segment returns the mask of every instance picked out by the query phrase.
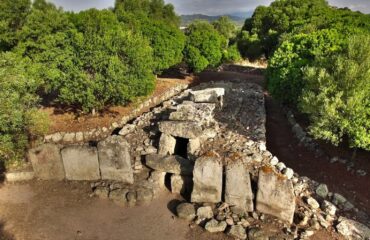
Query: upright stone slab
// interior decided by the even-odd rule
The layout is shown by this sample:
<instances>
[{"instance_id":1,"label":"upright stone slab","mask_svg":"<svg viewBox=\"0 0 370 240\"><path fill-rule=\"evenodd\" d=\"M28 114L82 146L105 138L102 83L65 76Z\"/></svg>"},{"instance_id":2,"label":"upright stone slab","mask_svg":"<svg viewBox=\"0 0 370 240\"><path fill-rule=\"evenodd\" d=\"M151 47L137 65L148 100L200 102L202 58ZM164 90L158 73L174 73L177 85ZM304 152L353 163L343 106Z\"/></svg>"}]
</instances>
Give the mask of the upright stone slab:
<instances>
[{"instance_id":1,"label":"upright stone slab","mask_svg":"<svg viewBox=\"0 0 370 240\"><path fill-rule=\"evenodd\" d=\"M192 202L199 202L216 203L221 202L223 169L220 157L213 153L206 156L204 156L196 160L193 173L193 182L194 184L191 199Z\"/></svg>"},{"instance_id":2,"label":"upright stone slab","mask_svg":"<svg viewBox=\"0 0 370 240\"><path fill-rule=\"evenodd\" d=\"M97 149L95 147L85 146L72 146L62 149L61 153L66 174L66 178L69 180L85 180L87 181L92 180L96 180L100 179L100 175Z\"/></svg>"},{"instance_id":3,"label":"upright stone slab","mask_svg":"<svg viewBox=\"0 0 370 240\"><path fill-rule=\"evenodd\" d=\"M226 168L226 174L225 197L225 202L227 203L235 209L234 211L241 212L253 212L254 209L253 204L253 194L251 186L251 182L249 173L245 167L241 162L238 162L233 164L229 164Z\"/></svg>"},{"instance_id":4,"label":"upright stone slab","mask_svg":"<svg viewBox=\"0 0 370 240\"><path fill-rule=\"evenodd\" d=\"M208 89L196 91L191 91L190 94L191 100L197 103L218 103L220 97L221 97L225 95L225 89L223 88L210 88Z\"/></svg>"},{"instance_id":5,"label":"upright stone slab","mask_svg":"<svg viewBox=\"0 0 370 240\"><path fill-rule=\"evenodd\" d=\"M102 179L107 180L114 180L130 184L134 182L133 172L131 164L130 151L130 146L124 138L120 136L111 136L106 139L98 143L98 152L100 168L101 175Z\"/></svg>"},{"instance_id":6,"label":"upright stone slab","mask_svg":"<svg viewBox=\"0 0 370 240\"><path fill-rule=\"evenodd\" d=\"M32 164L35 174L36 178L43 180L63 180L65 177L65 173L63 164L59 147L53 144L45 144L33 149L28 152L28 158Z\"/></svg>"},{"instance_id":7,"label":"upright stone slab","mask_svg":"<svg viewBox=\"0 0 370 240\"><path fill-rule=\"evenodd\" d=\"M202 135L202 128L199 123L195 122L187 121L164 121L159 123L159 130L163 133L165 133L171 135L175 137L179 137L183 138L190 139L196 138Z\"/></svg>"},{"instance_id":8,"label":"upright stone slab","mask_svg":"<svg viewBox=\"0 0 370 240\"><path fill-rule=\"evenodd\" d=\"M294 214L295 206L296 205L293 186L292 181L280 176L271 169L267 168L262 168L259 173L258 188L257 199L256 203L257 210L263 213L272 215L281 219L287 222L292 223Z\"/></svg>"},{"instance_id":9,"label":"upright stone slab","mask_svg":"<svg viewBox=\"0 0 370 240\"><path fill-rule=\"evenodd\" d=\"M159 145L158 154L163 155L170 155L174 154L176 145L176 139L170 135L163 133L162 133L160 138Z\"/></svg>"}]
</instances>

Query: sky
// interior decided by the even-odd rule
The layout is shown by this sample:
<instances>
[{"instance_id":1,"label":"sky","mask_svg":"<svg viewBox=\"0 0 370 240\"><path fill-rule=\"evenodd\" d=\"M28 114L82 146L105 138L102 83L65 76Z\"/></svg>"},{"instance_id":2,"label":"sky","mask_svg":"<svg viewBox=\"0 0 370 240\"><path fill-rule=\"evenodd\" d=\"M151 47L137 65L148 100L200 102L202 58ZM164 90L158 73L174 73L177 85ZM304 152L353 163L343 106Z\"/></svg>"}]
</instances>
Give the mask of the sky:
<instances>
[{"instance_id":1,"label":"sky","mask_svg":"<svg viewBox=\"0 0 370 240\"><path fill-rule=\"evenodd\" d=\"M273 0L165 0L166 3L172 3L175 7L177 14L189 14L200 13L210 15L219 15L236 13L253 11L258 5L269 5ZM100 9L114 6L114 0L49 0L59 6L62 6L66 10L78 11L91 8L96 8ZM332 5L340 7L347 7L353 10L357 10L366 13L370 13L370 0L327 0Z\"/></svg>"}]
</instances>

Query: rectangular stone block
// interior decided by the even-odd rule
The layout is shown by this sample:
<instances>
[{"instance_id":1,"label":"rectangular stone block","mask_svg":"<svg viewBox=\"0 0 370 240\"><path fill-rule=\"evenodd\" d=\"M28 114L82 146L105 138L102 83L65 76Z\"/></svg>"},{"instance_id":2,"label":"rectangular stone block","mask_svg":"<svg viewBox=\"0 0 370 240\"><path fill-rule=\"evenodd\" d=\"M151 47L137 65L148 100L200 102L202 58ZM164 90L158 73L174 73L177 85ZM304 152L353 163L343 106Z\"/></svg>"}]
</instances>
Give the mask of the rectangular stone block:
<instances>
[{"instance_id":1,"label":"rectangular stone block","mask_svg":"<svg viewBox=\"0 0 370 240\"><path fill-rule=\"evenodd\" d=\"M213 103L196 103L189 101L185 101L184 103L177 106L177 111L171 113L169 117L170 120L181 121L187 121L204 122L208 122L212 120L213 120L213 112L216 107L217 106Z\"/></svg>"},{"instance_id":2,"label":"rectangular stone block","mask_svg":"<svg viewBox=\"0 0 370 240\"><path fill-rule=\"evenodd\" d=\"M250 175L248 171L242 163L238 162L233 164L233 163L229 164L226 168L226 173L225 196L225 202L227 203L238 212L254 212L253 199L253 194L251 184Z\"/></svg>"},{"instance_id":3,"label":"rectangular stone block","mask_svg":"<svg viewBox=\"0 0 370 240\"><path fill-rule=\"evenodd\" d=\"M170 155L174 154L176 145L176 139L170 135L166 134L167 133L162 133L160 138L159 145L158 154L163 155Z\"/></svg>"},{"instance_id":4,"label":"rectangular stone block","mask_svg":"<svg viewBox=\"0 0 370 240\"><path fill-rule=\"evenodd\" d=\"M225 95L225 89L223 88L208 88L210 89L206 89L197 91L191 91L190 94L191 100L197 103L217 103L219 102L219 98Z\"/></svg>"},{"instance_id":5,"label":"rectangular stone block","mask_svg":"<svg viewBox=\"0 0 370 240\"><path fill-rule=\"evenodd\" d=\"M199 123L195 122L187 121L164 121L159 123L159 130L163 133L165 133L175 137L179 137L183 138L190 139L196 138L202 135L202 128Z\"/></svg>"},{"instance_id":6,"label":"rectangular stone block","mask_svg":"<svg viewBox=\"0 0 370 240\"><path fill-rule=\"evenodd\" d=\"M65 177L65 173L62 159L60 149L57 145L51 144L45 144L33 149L28 152L28 159L32 164L35 174L38 179L45 180L63 180Z\"/></svg>"},{"instance_id":7,"label":"rectangular stone block","mask_svg":"<svg viewBox=\"0 0 370 240\"><path fill-rule=\"evenodd\" d=\"M258 188L257 198L256 202L257 206L256 205L257 210L263 213L271 215L279 218L287 222L292 223L296 204L295 199L294 191L292 182L284 177L279 175L268 168L266 167L261 169L259 173Z\"/></svg>"},{"instance_id":8,"label":"rectangular stone block","mask_svg":"<svg viewBox=\"0 0 370 240\"><path fill-rule=\"evenodd\" d=\"M61 152L67 180L81 180L83 181L96 180L100 179L99 163L98 158L98 153L96 147L84 146L72 146L64 148Z\"/></svg>"},{"instance_id":9,"label":"rectangular stone block","mask_svg":"<svg viewBox=\"0 0 370 240\"><path fill-rule=\"evenodd\" d=\"M100 168L101 175L102 179L107 180L112 180L119 181L125 183L131 184L134 182L133 171L131 164L130 150L130 146L126 140L121 136L111 136L102 141L98 143L98 152Z\"/></svg>"},{"instance_id":10,"label":"rectangular stone block","mask_svg":"<svg viewBox=\"0 0 370 240\"><path fill-rule=\"evenodd\" d=\"M204 156L196 160L193 173L193 185L194 183L191 199L192 202L196 202L203 203L201 202L212 203L216 203L221 202L222 188L223 169L221 161L219 156Z\"/></svg>"}]
</instances>

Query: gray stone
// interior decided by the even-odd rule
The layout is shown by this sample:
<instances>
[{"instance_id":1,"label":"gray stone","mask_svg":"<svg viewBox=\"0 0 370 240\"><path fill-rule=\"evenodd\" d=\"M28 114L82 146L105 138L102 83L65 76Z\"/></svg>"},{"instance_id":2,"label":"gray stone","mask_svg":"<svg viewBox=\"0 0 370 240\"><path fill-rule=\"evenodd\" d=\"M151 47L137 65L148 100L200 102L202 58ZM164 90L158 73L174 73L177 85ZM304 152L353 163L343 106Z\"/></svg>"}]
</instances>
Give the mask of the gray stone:
<instances>
[{"instance_id":1,"label":"gray stone","mask_svg":"<svg viewBox=\"0 0 370 240\"><path fill-rule=\"evenodd\" d=\"M171 192L175 194L185 194L190 191L189 190L191 186L191 177L173 174L171 177Z\"/></svg>"},{"instance_id":2,"label":"gray stone","mask_svg":"<svg viewBox=\"0 0 370 240\"><path fill-rule=\"evenodd\" d=\"M343 204L347 201L345 197L340 194L336 193L334 193L333 198L333 203L338 206L338 205L342 205Z\"/></svg>"},{"instance_id":3,"label":"gray stone","mask_svg":"<svg viewBox=\"0 0 370 240\"><path fill-rule=\"evenodd\" d=\"M237 209L241 212L253 212L254 208L253 203L253 194L251 186L250 175L246 168L243 164L239 162L240 163L229 164L226 168L226 172L225 195L225 202L227 203L235 209Z\"/></svg>"},{"instance_id":4,"label":"gray stone","mask_svg":"<svg viewBox=\"0 0 370 240\"><path fill-rule=\"evenodd\" d=\"M187 151L189 158L194 158L194 157L197 153L199 150L201 145L200 140L199 138L194 138L196 139L190 139L187 147Z\"/></svg>"},{"instance_id":5,"label":"gray stone","mask_svg":"<svg viewBox=\"0 0 370 240\"><path fill-rule=\"evenodd\" d=\"M329 192L328 188L326 184L320 184L316 189L316 194L322 198L326 198L327 197Z\"/></svg>"},{"instance_id":6,"label":"gray stone","mask_svg":"<svg viewBox=\"0 0 370 240\"><path fill-rule=\"evenodd\" d=\"M267 233L266 235L266 232L259 228L253 228L248 231L248 240L269 240L269 237Z\"/></svg>"},{"instance_id":7,"label":"gray stone","mask_svg":"<svg viewBox=\"0 0 370 240\"><path fill-rule=\"evenodd\" d=\"M336 206L328 201L325 200L322 204L321 209L327 214L331 216L334 216L336 214L336 210L337 210Z\"/></svg>"},{"instance_id":8,"label":"gray stone","mask_svg":"<svg viewBox=\"0 0 370 240\"><path fill-rule=\"evenodd\" d=\"M166 156L155 154L151 154L153 155L147 155L146 158L146 165L151 168L155 170L170 173L187 176L192 175L193 168L194 168L193 164L190 160L177 156L171 155L173 156Z\"/></svg>"},{"instance_id":9,"label":"gray stone","mask_svg":"<svg viewBox=\"0 0 370 240\"><path fill-rule=\"evenodd\" d=\"M178 205L176 209L177 215L178 217L186 220L191 221L196 217L195 210L195 209L193 205L189 203L182 203Z\"/></svg>"},{"instance_id":10,"label":"gray stone","mask_svg":"<svg viewBox=\"0 0 370 240\"><path fill-rule=\"evenodd\" d=\"M221 202L222 186L223 169L221 164L220 157L214 153L207 155L196 160L193 173L193 191L191 197L192 202L199 202L216 203Z\"/></svg>"},{"instance_id":11,"label":"gray stone","mask_svg":"<svg viewBox=\"0 0 370 240\"><path fill-rule=\"evenodd\" d=\"M131 164L130 151L130 146L126 140L121 136L111 136L102 141L98 143L98 153L100 166L100 170L102 179L109 180L114 180L130 184L134 182L133 172Z\"/></svg>"},{"instance_id":12,"label":"gray stone","mask_svg":"<svg viewBox=\"0 0 370 240\"><path fill-rule=\"evenodd\" d=\"M212 207L210 206L203 206L205 207L201 207L197 209L197 217L200 219L209 219L213 218L214 214L213 213Z\"/></svg>"},{"instance_id":13,"label":"gray stone","mask_svg":"<svg viewBox=\"0 0 370 240\"><path fill-rule=\"evenodd\" d=\"M219 98L225 95L225 89L223 88L210 88L208 89L196 91L192 91L190 92L190 96L191 100L197 103L215 103L219 102Z\"/></svg>"},{"instance_id":14,"label":"gray stone","mask_svg":"<svg viewBox=\"0 0 370 240\"><path fill-rule=\"evenodd\" d=\"M132 124L128 124L126 125L120 130L119 135L124 136L128 135L128 134L133 132L136 128L136 125Z\"/></svg>"},{"instance_id":15,"label":"gray stone","mask_svg":"<svg viewBox=\"0 0 370 240\"><path fill-rule=\"evenodd\" d=\"M226 222L224 221L218 222L217 220L213 219L206 223L205 228L208 232L214 233L219 232L224 232L227 226Z\"/></svg>"},{"instance_id":16,"label":"gray stone","mask_svg":"<svg viewBox=\"0 0 370 240\"><path fill-rule=\"evenodd\" d=\"M164 172L156 171L152 171L150 175L150 176L149 180L154 183L157 188L161 190L165 189L166 188L165 183L165 179L166 173Z\"/></svg>"},{"instance_id":17,"label":"gray stone","mask_svg":"<svg viewBox=\"0 0 370 240\"><path fill-rule=\"evenodd\" d=\"M246 231L244 227L240 225L233 225L232 227L231 225L230 231L229 229L228 235L237 239L241 239L242 240L247 239L247 236Z\"/></svg>"},{"instance_id":18,"label":"gray stone","mask_svg":"<svg viewBox=\"0 0 370 240\"><path fill-rule=\"evenodd\" d=\"M36 177L43 180L63 180L65 177L65 173L63 164L59 147L53 144L45 144L33 149L28 152L28 158L32 164Z\"/></svg>"},{"instance_id":19,"label":"gray stone","mask_svg":"<svg viewBox=\"0 0 370 240\"><path fill-rule=\"evenodd\" d=\"M358 222L342 217L339 218L339 223L336 227L339 233L346 237L346 239L351 240L366 240L370 239L370 229L364 225Z\"/></svg>"},{"instance_id":20,"label":"gray stone","mask_svg":"<svg viewBox=\"0 0 370 240\"><path fill-rule=\"evenodd\" d=\"M84 180L86 181L91 180L96 180L100 179L99 163L97 150L95 147L83 146L72 146L64 148L61 152L67 180Z\"/></svg>"},{"instance_id":21,"label":"gray stone","mask_svg":"<svg viewBox=\"0 0 370 240\"><path fill-rule=\"evenodd\" d=\"M265 168L259 171L258 190L256 203L257 205L257 210L263 213L272 215L290 223L292 223L296 204L295 199L292 181L287 179L282 178L271 169L265 169Z\"/></svg>"},{"instance_id":22,"label":"gray stone","mask_svg":"<svg viewBox=\"0 0 370 240\"><path fill-rule=\"evenodd\" d=\"M164 121L159 123L159 130L163 133L165 133L171 135L175 137L178 137L190 139L196 138L202 135L202 128L199 123L195 122L187 121Z\"/></svg>"},{"instance_id":23,"label":"gray stone","mask_svg":"<svg viewBox=\"0 0 370 240\"><path fill-rule=\"evenodd\" d=\"M158 154L163 155L170 155L174 154L175 150L176 143L176 139L170 135L163 133L162 133L160 138L159 145Z\"/></svg>"},{"instance_id":24,"label":"gray stone","mask_svg":"<svg viewBox=\"0 0 370 240\"><path fill-rule=\"evenodd\" d=\"M169 117L170 120L181 121L207 122L209 122L214 119L213 118L213 112L216 106L215 104L203 103L197 103L186 101L184 103L177 106L177 110L176 112L172 112Z\"/></svg>"},{"instance_id":25,"label":"gray stone","mask_svg":"<svg viewBox=\"0 0 370 240\"><path fill-rule=\"evenodd\" d=\"M23 171L19 172L9 172L5 173L5 180L8 182L13 182L28 181L34 179L35 175L34 171Z\"/></svg>"}]
</instances>

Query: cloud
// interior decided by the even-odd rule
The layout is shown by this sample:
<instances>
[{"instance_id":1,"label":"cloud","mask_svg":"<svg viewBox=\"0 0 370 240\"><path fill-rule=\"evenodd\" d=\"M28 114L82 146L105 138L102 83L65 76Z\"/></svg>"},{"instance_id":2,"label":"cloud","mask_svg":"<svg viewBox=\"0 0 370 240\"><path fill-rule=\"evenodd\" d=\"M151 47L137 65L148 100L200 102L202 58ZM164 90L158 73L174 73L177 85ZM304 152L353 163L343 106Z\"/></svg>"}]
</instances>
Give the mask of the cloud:
<instances>
[{"instance_id":1,"label":"cloud","mask_svg":"<svg viewBox=\"0 0 370 240\"><path fill-rule=\"evenodd\" d=\"M211 15L217 15L228 14L238 12L242 12L253 11L258 5L269 5L273 0L164 0L168 3L173 3L178 14L186 14L201 13ZM114 6L114 0L49 0L59 6L62 6L65 10L78 11L91 8L96 8L100 9ZM331 5L342 7L346 7L366 13L370 13L370 0L328 0Z\"/></svg>"}]
</instances>

